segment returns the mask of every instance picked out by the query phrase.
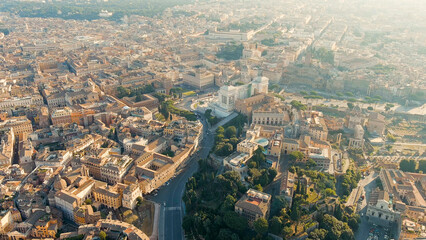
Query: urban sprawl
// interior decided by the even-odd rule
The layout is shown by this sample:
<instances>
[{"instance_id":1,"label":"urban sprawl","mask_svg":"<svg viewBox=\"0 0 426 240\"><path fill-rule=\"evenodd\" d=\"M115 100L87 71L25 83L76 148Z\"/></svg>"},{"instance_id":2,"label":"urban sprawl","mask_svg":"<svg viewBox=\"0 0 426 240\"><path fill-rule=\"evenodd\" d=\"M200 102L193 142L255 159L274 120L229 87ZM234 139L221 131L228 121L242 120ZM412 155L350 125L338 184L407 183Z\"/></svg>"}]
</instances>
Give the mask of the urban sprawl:
<instances>
[{"instance_id":1,"label":"urban sprawl","mask_svg":"<svg viewBox=\"0 0 426 240\"><path fill-rule=\"evenodd\" d=\"M11 240L40 239L130 239L207 239L301 239L321 240L354 239L422 239L426 237L426 84L424 64L426 60L425 17L411 0L395 11L386 1L255 1L187 1L181 5L174 3L155 14L119 14L107 7L91 16L68 11L62 4L95 6L89 2L67 0L62 2L10 1L23 9L18 11L1 8L0 19L0 239ZM45 8L55 9L47 18L36 14ZM23 8L27 4L35 9Z\"/></svg>"}]
</instances>

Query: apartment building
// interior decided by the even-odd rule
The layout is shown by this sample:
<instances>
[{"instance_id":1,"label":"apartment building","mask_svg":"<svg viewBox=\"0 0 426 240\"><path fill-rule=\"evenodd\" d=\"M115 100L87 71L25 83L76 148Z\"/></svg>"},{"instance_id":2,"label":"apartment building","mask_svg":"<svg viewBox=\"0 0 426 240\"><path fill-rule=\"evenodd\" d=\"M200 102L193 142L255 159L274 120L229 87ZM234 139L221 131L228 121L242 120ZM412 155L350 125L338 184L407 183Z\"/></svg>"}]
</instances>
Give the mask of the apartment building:
<instances>
[{"instance_id":1,"label":"apartment building","mask_svg":"<svg viewBox=\"0 0 426 240\"><path fill-rule=\"evenodd\" d=\"M36 166L36 167L43 166L48 166L57 167L64 166L71 160L72 156L72 152L64 150L60 150L52 151L47 147L44 148L44 149L37 153L34 161Z\"/></svg>"},{"instance_id":2,"label":"apartment building","mask_svg":"<svg viewBox=\"0 0 426 240\"><path fill-rule=\"evenodd\" d=\"M173 159L167 156L161 154L155 153L145 153L137 160L138 164L136 167L136 176L140 181L140 186L143 193L148 193L155 189L159 187L167 181L173 176L175 172L175 168Z\"/></svg>"},{"instance_id":3,"label":"apartment building","mask_svg":"<svg viewBox=\"0 0 426 240\"><path fill-rule=\"evenodd\" d=\"M298 139L284 138L283 142L282 143L282 147L285 155L290 154L295 151L299 151L299 143Z\"/></svg>"},{"instance_id":4,"label":"apartment building","mask_svg":"<svg viewBox=\"0 0 426 240\"><path fill-rule=\"evenodd\" d=\"M3 129L12 129L14 134L15 138L24 139L26 135L27 136L33 132L32 124L30 120L25 116L22 116L18 117L14 117L6 119L7 120L1 123L0 124L0 130Z\"/></svg>"},{"instance_id":5,"label":"apartment building","mask_svg":"<svg viewBox=\"0 0 426 240\"><path fill-rule=\"evenodd\" d=\"M52 124L55 125L68 124L72 122L71 117L72 110L70 108L66 107L61 109L56 109L52 111L51 116Z\"/></svg>"},{"instance_id":6,"label":"apartment building","mask_svg":"<svg viewBox=\"0 0 426 240\"><path fill-rule=\"evenodd\" d=\"M101 180L108 183L113 185L119 183L121 183L125 175L128 171L133 165L133 159L127 155L110 155L105 162L105 164L100 167L100 173L101 177L100 180Z\"/></svg>"},{"instance_id":7,"label":"apartment building","mask_svg":"<svg viewBox=\"0 0 426 240\"><path fill-rule=\"evenodd\" d=\"M8 166L12 164L12 161L14 152L15 136L12 128L11 130L6 130L1 132L2 136L0 136L0 166Z\"/></svg>"},{"instance_id":8,"label":"apartment building","mask_svg":"<svg viewBox=\"0 0 426 240\"><path fill-rule=\"evenodd\" d=\"M21 107L38 106L42 106L43 104L43 100L42 96L38 95L34 95L32 96L31 96L20 98L5 99L1 101L0 102L0 110L4 110L13 109L17 107Z\"/></svg>"},{"instance_id":9,"label":"apartment building","mask_svg":"<svg viewBox=\"0 0 426 240\"><path fill-rule=\"evenodd\" d=\"M250 225L259 218L263 218L268 219L270 209L271 199L271 195L253 189L249 189L235 204L235 212L241 215L247 219Z\"/></svg>"},{"instance_id":10,"label":"apartment building","mask_svg":"<svg viewBox=\"0 0 426 240\"><path fill-rule=\"evenodd\" d=\"M418 174L406 173L402 171L394 169L381 169L380 174L380 178L383 185L384 191L391 193L393 197L395 202L404 200L408 205L412 206L416 206L426 208L426 202L423 196L425 193L424 183L419 185L416 184L416 181L421 183L425 181L420 179L426 176L425 174Z\"/></svg>"},{"instance_id":11,"label":"apartment building","mask_svg":"<svg viewBox=\"0 0 426 240\"><path fill-rule=\"evenodd\" d=\"M45 217L40 219L34 224L34 228L32 230L31 236L35 238L39 238L43 239L50 238L55 238L58 228L58 220L56 219L46 219Z\"/></svg>"},{"instance_id":12,"label":"apartment building","mask_svg":"<svg viewBox=\"0 0 426 240\"><path fill-rule=\"evenodd\" d=\"M74 219L75 223L79 225L92 224L96 223L97 221L101 219L101 216L100 211L95 212L93 211L93 207L90 205L83 205L74 209Z\"/></svg>"},{"instance_id":13,"label":"apartment building","mask_svg":"<svg viewBox=\"0 0 426 240\"><path fill-rule=\"evenodd\" d=\"M81 167L81 176L75 178L73 182L68 186L56 192L54 196L54 202L55 206L63 212L64 217L70 220L75 221L74 216L74 209L81 206L85 200L92 196L92 191L96 188L105 188L107 185L107 183L98 181L88 176L88 171L86 167Z\"/></svg>"},{"instance_id":14,"label":"apartment building","mask_svg":"<svg viewBox=\"0 0 426 240\"><path fill-rule=\"evenodd\" d=\"M117 209L122 206L123 191L126 185L120 184L116 184L118 185L110 186L106 185L94 188L92 194L95 201L105 205L111 208Z\"/></svg>"}]
</instances>

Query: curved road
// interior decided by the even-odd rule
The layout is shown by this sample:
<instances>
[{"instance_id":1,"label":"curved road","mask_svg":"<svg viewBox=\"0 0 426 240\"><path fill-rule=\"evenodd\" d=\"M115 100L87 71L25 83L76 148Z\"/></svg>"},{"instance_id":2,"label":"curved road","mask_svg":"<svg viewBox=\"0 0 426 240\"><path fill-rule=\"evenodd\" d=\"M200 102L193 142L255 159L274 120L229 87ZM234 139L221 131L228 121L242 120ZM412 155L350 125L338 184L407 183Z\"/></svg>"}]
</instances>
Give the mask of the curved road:
<instances>
[{"instance_id":1,"label":"curved road","mask_svg":"<svg viewBox=\"0 0 426 240\"><path fill-rule=\"evenodd\" d=\"M186 182L198 169L198 159L206 159L213 145L214 141L213 135L209 130L209 126L202 114L199 119L200 119L204 127L203 130L203 139L197 152L188 160L174 179L169 182L171 183L160 188L157 196L146 196L147 199L155 202L161 204L159 223L159 239L161 240L165 239L170 240L180 240L184 239L184 235L182 227L182 221L184 214L184 208L182 198Z\"/></svg>"}]
</instances>

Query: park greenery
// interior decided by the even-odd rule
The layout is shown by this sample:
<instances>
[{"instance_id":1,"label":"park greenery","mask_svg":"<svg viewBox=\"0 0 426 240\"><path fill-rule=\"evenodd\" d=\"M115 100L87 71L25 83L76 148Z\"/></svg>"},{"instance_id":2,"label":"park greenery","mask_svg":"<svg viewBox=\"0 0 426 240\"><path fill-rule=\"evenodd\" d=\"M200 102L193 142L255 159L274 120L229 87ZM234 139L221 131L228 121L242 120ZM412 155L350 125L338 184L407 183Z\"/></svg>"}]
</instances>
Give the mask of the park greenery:
<instances>
[{"instance_id":1,"label":"park greenery","mask_svg":"<svg viewBox=\"0 0 426 240\"><path fill-rule=\"evenodd\" d=\"M369 69L374 71L376 75L377 74L385 74L390 72L396 69L395 68L395 67L387 65L378 64L374 66L369 68Z\"/></svg>"},{"instance_id":2,"label":"park greenery","mask_svg":"<svg viewBox=\"0 0 426 240\"><path fill-rule=\"evenodd\" d=\"M324 99L324 97L320 95L315 91L310 91L310 93L308 93L305 91L300 91L300 94L303 95L304 98L307 99Z\"/></svg>"},{"instance_id":3,"label":"park greenery","mask_svg":"<svg viewBox=\"0 0 426 240\"><path fill-rule=\"evenodd\" d=\"M276 46L277 44L274 38L267 38L269 39L265 39L261 40L261 44L264 44L262 45L273 47L271 46Z\"/></svg>"},{"instance_id":4,"label":"park greenery","mask_svg":"<svg viewBox=\"0 0 426 240\"><path fill-rule=\"evenodd\" d=\"M417 164L415 160L407 160L405 159L401 161L399 165L400 166L400 170L406 172L411 172L426 173L426 160L419 160L418 165Z\"/></svg>"},{"instance_id":5,"label":"park greenery","mask_svg":"<svg viewBox=\"0 0 426 240\"><path fill-rule=\"evenodd\" d=\"M173 100L166 100L160 104L159 111L164 117L166 119L168 119L170 114L174 114L185 118L190 121L196 121L197 119L196 115L192 112L184 109L180 109L175 106Z\"/></svg>"},{"instance_id":6,"label":"park greenery","mask_svg":"<svg viewBox=\"0 0 426 240\"><path fill-rule=\"evenodd\" d=\"M159 100L159 103L161 103L171 98L171 96L163 93L156 93L152 95L155 97Z\"/></svg>"},{"instance_id":7,"label":"park greenery","mask_svg":"<svg viewBox=\"0 0 426 240\"><path fill-rule=\"evenodd\" d=\"M165 0L161 1L149 0L128 0L124 5L121 0L98 1L91 1L76 3L70 0L64 1L33 2L27 1L8 1L0 5L0 12L10 12L18 15L22 17L61 18L65 19L84 20L93 20L100 19L99 13L103 10L105 10L114 14L106 19L116 21L120 21L125 16L136 15L152 17L161 13L167 8L175 6L195 2L192 0Z\"/></svg>"},{"instance_id":8,"label":"park greenery","mask_svg":"<svg viewBox=\"0 0 426 240\"><path fill-rule=\"evenodd\" d=\"M296 100L292 100L290 103L290 105L294 108L298 110L305 110L307 109L306 105L302 104L301 102Z\"/></svg>"},{"instance_id":9,"label":"park greenery","mask_svg":"<svg viewBox=\"0 0 426 240\"><path fill-rule=\"evenodd\" d=\"M279 94L277 93L273 93L273 95L282 101L285 101L285 98Z\"/></svg>"},{"instance_id":10,"label":"park greenery","mask_svg":"<svg viewBox=\"0 0 426 240\"><path fill-rule=\"evenodd\" d=\"M209 166L206 160L200 160L199 165L199 171L192 177L188 180L183 198L186 207L187 213L183 220L183 227L187 239L242 239L255 236L255 232L250 229L246 219L234 212L234 206L236 202L247 190L241 181L240 175L236 172L230 171L217 175L211 166Z\"/></svg>"},{"instance_id":11,"label":"park greenery","mask_svg":"<svg viewBox=\"0 0 426 240\"><path fill-rule=\"evenodd\" d=\"M236 117L224 125L222 126L225 128L229 127L230 126L234 126L237 130L237 137L239 137L242 135L244 126L247 122L247 116L246 116L243 114L239 113Z\"/></svg>"},{"instance_id":12,"label":"park greenery","mask_svg":"<svg viewBox=\"0 0 426 240\"><path fill-rule=\"evenodd\" d=\"M309 240L319 239L323 240L354 239L354 233L358 228L360 221L360 216L337 201L334 206L334 210L326 212L319 205L320 200L331 197L336 199L336 178L329 174L296 166L290 167L290 171L297 175L293 198L291 207L283 196L273 196L271 204L270 215L268 219L261 218L255 221L252 226L249 226L246 219L234 212L234 206L238 199L248 190L243 183L240 176L237 172L229 171L219 175L210 164L208 160L199 160L199 171L194 174L187 183L183 199L186 205L187 214L184 218L183 225L187 239L269 239L266 234L271 233L287 239L307 231ZM249 186L262 191L272 180L277 173L273 170L262 167L265 157L263 148L259 147L248 162L249 170L249 177L245 179ZM236 136L235 128L219 129L220 134L229 137ZM348 171L346 178L353 178L358 173ZM307 185L302 183L303 178L309 178L311 183ZM294 158L301 158L300 154L296 153Z\"/></svg>"},{"instance_id":13,"label":"park greenery","mask_svg":"<svg viewBox=\"0 0 426 240\"><path fill-rule=\"evenodd\" d=\"M183 221L183 227L187 239L270 239L267 234L271 233L286 239L306 233L310 240L318 239L323 240L354 239L354 233L357 229L360 221L359 215L340 203L339 199L345 199L357 184L360 178L360 172L351 169L337 179L333 175L314 170L316 164L311 158L304 162L305 157L302 152L295 151L288 155L291 164L288 170L295 174L295 187L293 192L291 205L283 195L273 195L271 203L270 213L267 219L259 218L250 226L245 218L234 211L235 204L249 188L269 192L273 182L278 173L275 169L269 168L266 160L265 149L259 146L254 152L252 157L246 162L248 169L247 176L242 180L239 173L232 171L217 171L210 160L199 160L199 169L187 182L183 198L186 206L187 213ZM246 116L240 115L227 124L217 129L215 135L215 145L213 151L217 156L227 157L234 152L241 137ZM330 211L321 204L331 198L334 210ZM292 104L300 108L307 107L299 103ZM211 113L206 113L209 118Z\"/></svg>"},{"instance_id":14,"label":"park greenery","mask_svg":"<svg viewBox=\"0 0 426 240\"><path fill-rule=\"evenodd\" d=\"M228 43L220 49L220 50L216 55L216 57L221 58L227 60L237 60L241 58L242 56L243 51L244 47L242 44L230 43Z\"/></svg>"},{"instance_id":15,"label":"park greenery","mask_svg":"<svg viewBox=\"0 0 426 240\"><path fill-rule=\"evenodd\" d=\"M136 96L137 99L134 100L137 102L142 100L142 94L144 94L151 93L155 91L154 87L151 85L145 85L140 87L134 88L126 88L121 86L117 87L117 94L116 96L121 99L124 97L132 97Z\"/></svg>"},{"instance_id":16,"label":"park greenery","mask_svg":"<svg viewBox=\"0 0 426 240\"><path fill-rule=\"evenodd\" d=\"M320 48L318 49L314 49L312 50L312 54L313 58L317 59L324 63L334 64L334 53L332 50L328 50L324 48Z\"/></svg>"},{"instance_id":17,"label":"park greenery","mask_svg":"<svg viewBox=\"0 0 426 240\"><path fill-rule=\"evenodd\" d=\"M247 32L259 28L264 24L260 23L257 23L253 21L244 21L246 22L241 22L233 23L229 24L228 27L231 30L239 30L242 32Z\"/></svg>"},{"instance_id":18,"label":"park greenery","mask_svg":"<svg viewBox=\"0 0 426 240\"><path fill-rule=\"evenodd\" d=\"M277 174L277 171L273 168L267 169L265 165L266 161L266 157L265 156L263 147L259 146L255 151L251 159L247 163L249 168L248 175L245 180L252 185L256 189L260 191L269 184L273 181Z\"/></svg>"},{"instance_id":19,"label":"park greenery","mask_svg":"<svg viewBox=\"0 0 426 240\"><path fill-rule=\"evenodd\" d=\"M207 109L204 114L207 120L210 124L212 126L218 123L221 119L216 116L214 116L212 115L212 111L211 109Z\"/></svg>"},{"instance_id":20,"label":"park greenery","mask_svg":"<svg viewBox=\"0 0 426 240\"><path fill-rule=\"evenodd\" d=\"M389 133L388 133L386 137L387 140L391 142L396 142L396 138L393 134Z\"/></svg>"},{"instance_id":21,"label":"park greenery","mask_svg":"<svg viewBox=\"0 0 426 240\"><path fill-rule=\"evenodd\" d=\"M361 178L361 174L360 171L357 171L352 169L348 169L345 174L339 177L338 182L340 186L339 196L343 198L344 199L348 197L353 189L356 188L358 183Z\"/></svg>"},{"instance_id":22,"label":"park greenery","mask_svg":"<svg viewBox=\"0 0 426 240\"><path fill-rule=\"evenodd\" d=\"M221 126L216 130L215 142L214 153L219 156L227 156L231 154L236 148L239 141L238 137L237 136L237 130L235 126L228 126L226 129Z\"/></svg>"}]
</instances>

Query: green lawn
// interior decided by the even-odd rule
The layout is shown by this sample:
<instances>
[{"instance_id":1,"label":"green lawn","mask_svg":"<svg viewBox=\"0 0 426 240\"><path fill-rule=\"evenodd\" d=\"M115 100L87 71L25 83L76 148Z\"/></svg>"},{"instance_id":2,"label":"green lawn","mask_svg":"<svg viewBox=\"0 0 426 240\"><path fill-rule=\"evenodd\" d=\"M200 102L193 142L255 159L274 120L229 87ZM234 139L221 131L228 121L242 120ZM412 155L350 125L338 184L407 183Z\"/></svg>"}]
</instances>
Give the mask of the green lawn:
<instances>
[{"instance_id":1,"label":"green lawn","mask_svg":"<svg viewBox=\"0 0 426 240\"><path fill-rule=\"evenodd\" d=\"M165 120L164 116L160 113L156 113L158 114L155 114L155 118L160 121L165 121Z\"/></svg>"},{"instance_id":2,"label":"green lawn","mask_svg":"<svg viewBox=\"0 0 426 240\"><path fill-rule=\"evenodd\" d=\"M185 92L181 95L186 96L191 96L197 94L193 91L188 91L186 92Z\"/></svg>"},{"instance_id":3,"label":"green lawn","mask_svg":"<svg viewBox=\"0 0 426 240\"><path fill-rule=\"evenodd\" d=\"M308 203L313 203L317 201L318 201L319 197L317 193L315 192L317 191L310 192L311 186L308 190L309 194L307 199L306 199Z\"/></svg>"}]
</instances>

